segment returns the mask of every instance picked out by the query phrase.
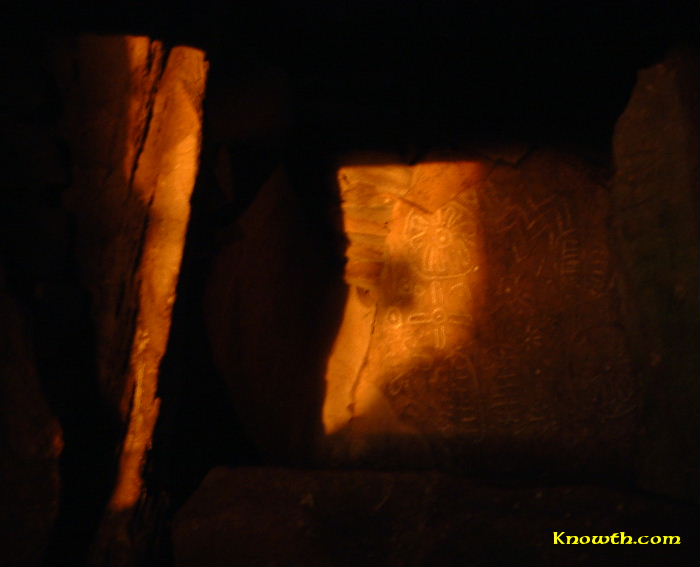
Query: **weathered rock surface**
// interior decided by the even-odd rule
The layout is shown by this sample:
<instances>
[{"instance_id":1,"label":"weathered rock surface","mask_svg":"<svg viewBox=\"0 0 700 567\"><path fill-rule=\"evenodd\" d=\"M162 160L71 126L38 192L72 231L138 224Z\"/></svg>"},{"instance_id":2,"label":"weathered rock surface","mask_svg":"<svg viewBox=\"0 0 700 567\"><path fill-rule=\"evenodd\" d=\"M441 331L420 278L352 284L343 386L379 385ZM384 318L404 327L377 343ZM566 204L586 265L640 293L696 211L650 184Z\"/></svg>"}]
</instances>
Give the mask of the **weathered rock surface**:
<instances>
[{"instance_id":1,"label":"weathered rock surface","mask_svg":"<svg viewBox=\"0 0 700 567\"><path fill-rule=\"evenodd\" d=\"M564 565L687 565L698 558L697 507L614 489L594 486L500 486L434 473L343 471L300 471L276 469L216 469L211 471L201 486L177 515L172 529L176 565L467 565L471 564ZM629 535L680 535L680 545L553 545L553 532L575 535L604 536L624 531Z\"/></svg>"},{"instance_id":2,"label":"weathered rock surface","mask_svg":"<svg viewBox=\"0 0 700 567\"><path fill-rule=\"evenodd\" d=\"M0 565L36 565L45 559L63 498L64 481L61 477L61 461L65 461L64 443L69 435L63 421L66 396L57 395L62 389L71 390L71 371L79 373L82 368L80 353L67 353L62 347L81 334L80 324L65 325L81 321L81 314L73 302L76 292L65 262L69 223L59 204L59 194L68 182L68 171L56 127L57 109L42 42L27 29L21 36L5 36L3 64L4 86L0 95L0 142L3 148L3 174L0 183Z\"/></svg>"},{"instance_id":3,"label":"weathered rock surface","mask_svg":"<svg viewBox=\"0 0 700 567\"><path fill-rule=\"evenodd\" d=\"M422 466L501 473L520 472L621 474L628 469L637 427L641 387L633 372L618 309L618 268L609 247L609 194L600 181L605 172L563 153L541 149L509 161L452 155L430 156L416 165L348 165L338 172L349 242L346 282L359 289L349 295L344 322L328 365L324 418L327 452L333 462L379 466ZM371 253L360 254L360 245L370 241L376 271L359 270ZM358 301L364 287L371 292L364 302Z\"/></svg>"},{"instance_id":4,"label":"weathered rock surface","mask_svg":"<svg viewBox=\"0 0 700 567\"><path fill-rule=\"evenodd\" d=\"M700 367L698 357L700 310L698 303L698 194L698 52L676 51L658 64L640 71L631 99L615 130L614 149L616 172L612 189L612 217L620 263L625 275L624 315L639 380L647 386L642 436L639 440L639 481L645 488L679 497L698 499L699 494L700 454L698 435L700 428Z\"/></svg>"},{"instance_id":5,"label":"weathered rock surface","mask_svg":"<svg viewBox=\"0 0 700 567\"><path fill-rule=\"evenodd\" d=\"M201 138L201 110L207 70L204 52L186 47L167 48L160 42L144 37L103 37L87 36L66 47L59 61L65 97L69 102L65 125L73 158L73 182L65 201L77 220L78 259L86 287L90 291L96 330L98 377L103 397L122 422L124 430L116 481L96 546L94 561L113 564L132 563L131 515L143 492L142 470L159 410L158 387L159 366L167 345L190 208L190 198L197 173Z\"/></svg>"},{"instance_id":6,"label":"weathered rock surface","mask_svg":"<svg viewBox=\"0 0 700 567\"><path fill-rule=\"evenodd\" d=\"M308 225L303 207L290 185L286 172L280 166L265 182L253 202L223 236L223 246L217 251L205 296L205 316L217 368L229 387L232 400L246 431L267 463L308 463L321 429L320 417L323 392L323 373L329 347L337 328L336 316L341 306L333 304L333 297L343 293L335 269L328 264L327 243L321 242Z\"/></svg>"},{"instance_id":7,"label":"weathered rock surface","mask_svg":"<svg viewBox=\"0 0 700 567\"><path fill-rule=\"evenodd\" d=\"M62 430L48 403L37 373L34 351L21 309L6 287L3 274L0 270L0 344L3 348L0 352L0 480L0 532L4 535L0 553L0 565L37 564L43 560L57 513L60 499L59 459L63 446Z\"/></svg>"}]
</instances>

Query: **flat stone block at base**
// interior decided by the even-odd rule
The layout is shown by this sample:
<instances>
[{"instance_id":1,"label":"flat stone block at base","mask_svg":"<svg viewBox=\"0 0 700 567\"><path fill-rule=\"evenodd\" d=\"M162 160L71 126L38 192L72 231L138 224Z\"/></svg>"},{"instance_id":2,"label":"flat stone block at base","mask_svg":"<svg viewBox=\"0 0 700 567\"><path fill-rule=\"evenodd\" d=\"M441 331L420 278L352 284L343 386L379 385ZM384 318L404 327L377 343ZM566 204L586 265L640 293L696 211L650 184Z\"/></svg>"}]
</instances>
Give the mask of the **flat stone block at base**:
<instances>
[{"instance_id":1,"label":"flat stone block at base","mask_svg":"<svg viewBox=\"0 0 700 567\"><path fill-rule=\"evenodd\" d=\"M356 471L308 471L266 468L213 469L195 493L176 515L172 533L176 565L393 565L696 565L700 556L698 529L699 513L696 507L630 491L597 486L503 486L435 473ZM577 536L610 536L621 531L633 537L679 535L682 543L675 545L554 545L554 531Z\"/></svg>"}]
</instances>

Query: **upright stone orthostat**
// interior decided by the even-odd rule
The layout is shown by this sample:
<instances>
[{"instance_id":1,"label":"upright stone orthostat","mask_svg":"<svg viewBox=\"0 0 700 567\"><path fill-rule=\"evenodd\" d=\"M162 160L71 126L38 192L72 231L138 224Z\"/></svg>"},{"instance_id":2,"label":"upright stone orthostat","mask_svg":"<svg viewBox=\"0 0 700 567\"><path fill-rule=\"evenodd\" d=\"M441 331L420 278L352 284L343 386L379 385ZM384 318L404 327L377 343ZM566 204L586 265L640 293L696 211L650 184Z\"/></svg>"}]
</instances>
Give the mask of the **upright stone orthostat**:
<instances>
[{"instance_id":1,"label":"upright stone orthostat","mask_svg":"<svg viewBox=\"0 0 700 567\"><path fill-rule=\"evenodd\" d=\"M433 156L414 166L391 165L383 178L380 166L348 165L338 172L345 212L360 189L367 203L382 198L382 206L391 210L382 242L377 238L373 252L378 269L369 286L357 276L356 235L349 230L347 282L356 288L349 295L345 318L328 365L324 418L327 456L335 462L411 466L437 466L469 471L531 469L547 461L550 470L624 470L635 430L638 394L617 309L616 273L608 244L608 192L597 180L600 173L567 155L541 150L513 160ZM353 217L345 225L357 226L375 213L370 206L352 208Z\"/></svg>"},{"instance_id":2,"label":"upright stone orthostat","mask_svg":"<svg viewBox=\"0 0 700 567\"><path fill-rule=\"evenodd\" d=\"M119 417L124 430L114 488L95 544L94 563L129 564L134 562L131 524L135 508L143 494L142 471L159 411L158 386L159 367L167 345L174 302L190 212L190 198L198 171L202 121L201 115L208 64L202 51L184 46L168 49L160 42L144 37L86 37L80 38L64 60L80 70L77 75L66 69L64 88L71 104L66 114L71 148L74 158L74 182L67 196L67 205L76 216L80 267L86 286L90 291L98 345L98 377L103 397Z\"/></svg>"}]
</instances>

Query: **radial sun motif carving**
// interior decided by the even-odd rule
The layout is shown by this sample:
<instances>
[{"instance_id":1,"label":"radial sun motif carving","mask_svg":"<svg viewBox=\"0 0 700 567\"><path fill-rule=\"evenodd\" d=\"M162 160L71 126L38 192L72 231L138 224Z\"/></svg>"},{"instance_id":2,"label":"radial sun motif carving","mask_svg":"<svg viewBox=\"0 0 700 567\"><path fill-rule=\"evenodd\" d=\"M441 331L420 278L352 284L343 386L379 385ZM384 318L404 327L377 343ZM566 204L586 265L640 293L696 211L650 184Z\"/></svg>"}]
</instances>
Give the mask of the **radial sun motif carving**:
<instances>
[{"instance_id":1,"label":"radial sun motif carving","mask_svg":"<svg viewBox=\"0 0 700 567\"><path fill-rule=\"evenodd\" d=\"M458 275L465 275L474 269L470 251L470 240L475 232L475 225L473 220L465 209L454 201L432 214L424 214L412 209L408 214L405 227L405 235L410 246L420 258L417 268L425 277L450 277Z\"/></svg>"}]
</instances>

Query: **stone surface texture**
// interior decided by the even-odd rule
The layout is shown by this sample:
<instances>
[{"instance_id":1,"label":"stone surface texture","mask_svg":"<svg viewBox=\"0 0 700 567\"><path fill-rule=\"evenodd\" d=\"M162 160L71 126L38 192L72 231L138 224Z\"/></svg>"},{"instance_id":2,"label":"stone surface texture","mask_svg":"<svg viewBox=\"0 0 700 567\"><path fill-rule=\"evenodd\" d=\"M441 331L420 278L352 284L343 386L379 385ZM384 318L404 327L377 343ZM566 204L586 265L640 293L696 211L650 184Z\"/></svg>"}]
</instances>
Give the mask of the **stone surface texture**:
<instances>
[{"instance_id":1,"label":"stone surface texture","mask_svg":"<svg viewBox=\"0 0 700 567\"><path fill-rule=\"evenodd\" d=\"M212 470L198 490L177 515L173 526L174 553L176 565L484 565L689 565L698 556L697 509L691 506L622 490L585 485L513 486L490 484L437 473L342 471L303 471L283 469L216 469ZM634 536L657 534L680 535L680 545L553 545L554 531L575 535L609 535L623 531Z\"/></svg>"},{"instance_id":2,"label":"stone surface texture","mask_svg":"<svg viewBox=\"0 0 700 567\"><path fill-rule=\"evenodd\" d=\"M66 196L66 204L77 220L78 256L86 288L90 291L96 329L98 376L103 396L120 419L124 430L116 481L94 552L95 562L128 563L131 543L131 516L143 493L142 470L158 414L159 402L157 395L159 365L166 349L190 209L189 202L197 173L201 138L201 109L208 66L202 51L186 47L169 48L146 37L113 36L109 37L85 36L66 46L59 65L65 97L70 103L66 113L66 129L73 158L73 183Z\"/></svg>"},{"instance_id":3,"label":"stone surface texture","mask_svg":"<svg viewBox=\"0 0 700 567\"><path fill-rule=\"evenodd\" d=\"M699 495L700 463L698 436L700 429L700 371L698 356L700 313L698 302L698 190L698 55L696 51L678 50L671 53L661 62L640 71L628 107L618 121L614 137L615 178L612 187L612 220L620 262L625 274L626 300L623 306L626 326L639 379L646 387L643 432L639 440L639 481L648 489L680 497L697 499Z\"/></svg>"},{"instance_id":4,"label":"stone surface texture","mask_svg":"<svg viewBox=\"0 0 700 567\"><path fill-rule=\"evenodd\" d=\"M0 94L0 142L3 148L3 171L0 190L0 565L38 565L49 548L62 500L61 462L65 456L64 447L67 434L57 392L70 389L71 377L64 384L59 378L66 367L80 369L79 357L66 354L64 346L80 334L79 325L65 326L61 315L75 312L70 279L63 264L68 240L66 214L60 208L58 196L68 181L68 171L56 127L55 99L41 42L31 32L18 37L6 37L3 47L3 88ZM54 333L58 328L62 332L59 338Z\"/></svg>"},{"instance_id":5,"label":"stone surface texture","mask_svg":"<svg viewBox=\"0 0 700 567\"><path fill-rule=\"evenodd\" d=\"M0 551L0 565L20 565L37 564L43 559L58 511L61 485L59 470L59 459L63 446L62 430L48 403L37 372L34 351L25 318L17 301L8 290L3 273L0 271L0 343L2 347L0 354L0 479L0 531L11 536L6 538Z\"/></svg>"},{"instance_id":6,"label":"stone surface texture","mask_svg":"<svg viewBox=\"0 0 700 567\"><path fill-rule=\"evenodd\" d=\"M341 282L330 277L324 242L318 243L306 220L306 213L290 184L284 168L279 166L268 178L251 204L232 225L226 228L220 249L216 251L207 286L204 305L206 323L217 368L229 387L231 399L248 435L255 444L265 462L288 463L308 463L314 449L312 441L320 435L320 419L323 390L323 373L328 350L337 326L333 319L339 310L333 303L331 288L342 294Z\"/></svg>"},{"instance_id":7,"label":"stone surface texture","mask_svg":"<svg viewBox=\"0 0 700 567\"><path fill-rule=\"evenodd\" d=\"M349 295L343 326L329 361L324 419L329 457L334 463L439 467L470 471L488 470L503 473L544 466L547 471L620 473L628 466L638 423L641 388L633 372L619 311L619 270L611 254L608 221L610 202L603 171L567 153L538 148L511 161L454 155L432 155L415 165L348 165L338 171L349 242L346 281L357 289ZM368 293L364 303L357 300L364 288ZM366 269L371 255L376 268Z\"/></svg>"}]
</instances>

